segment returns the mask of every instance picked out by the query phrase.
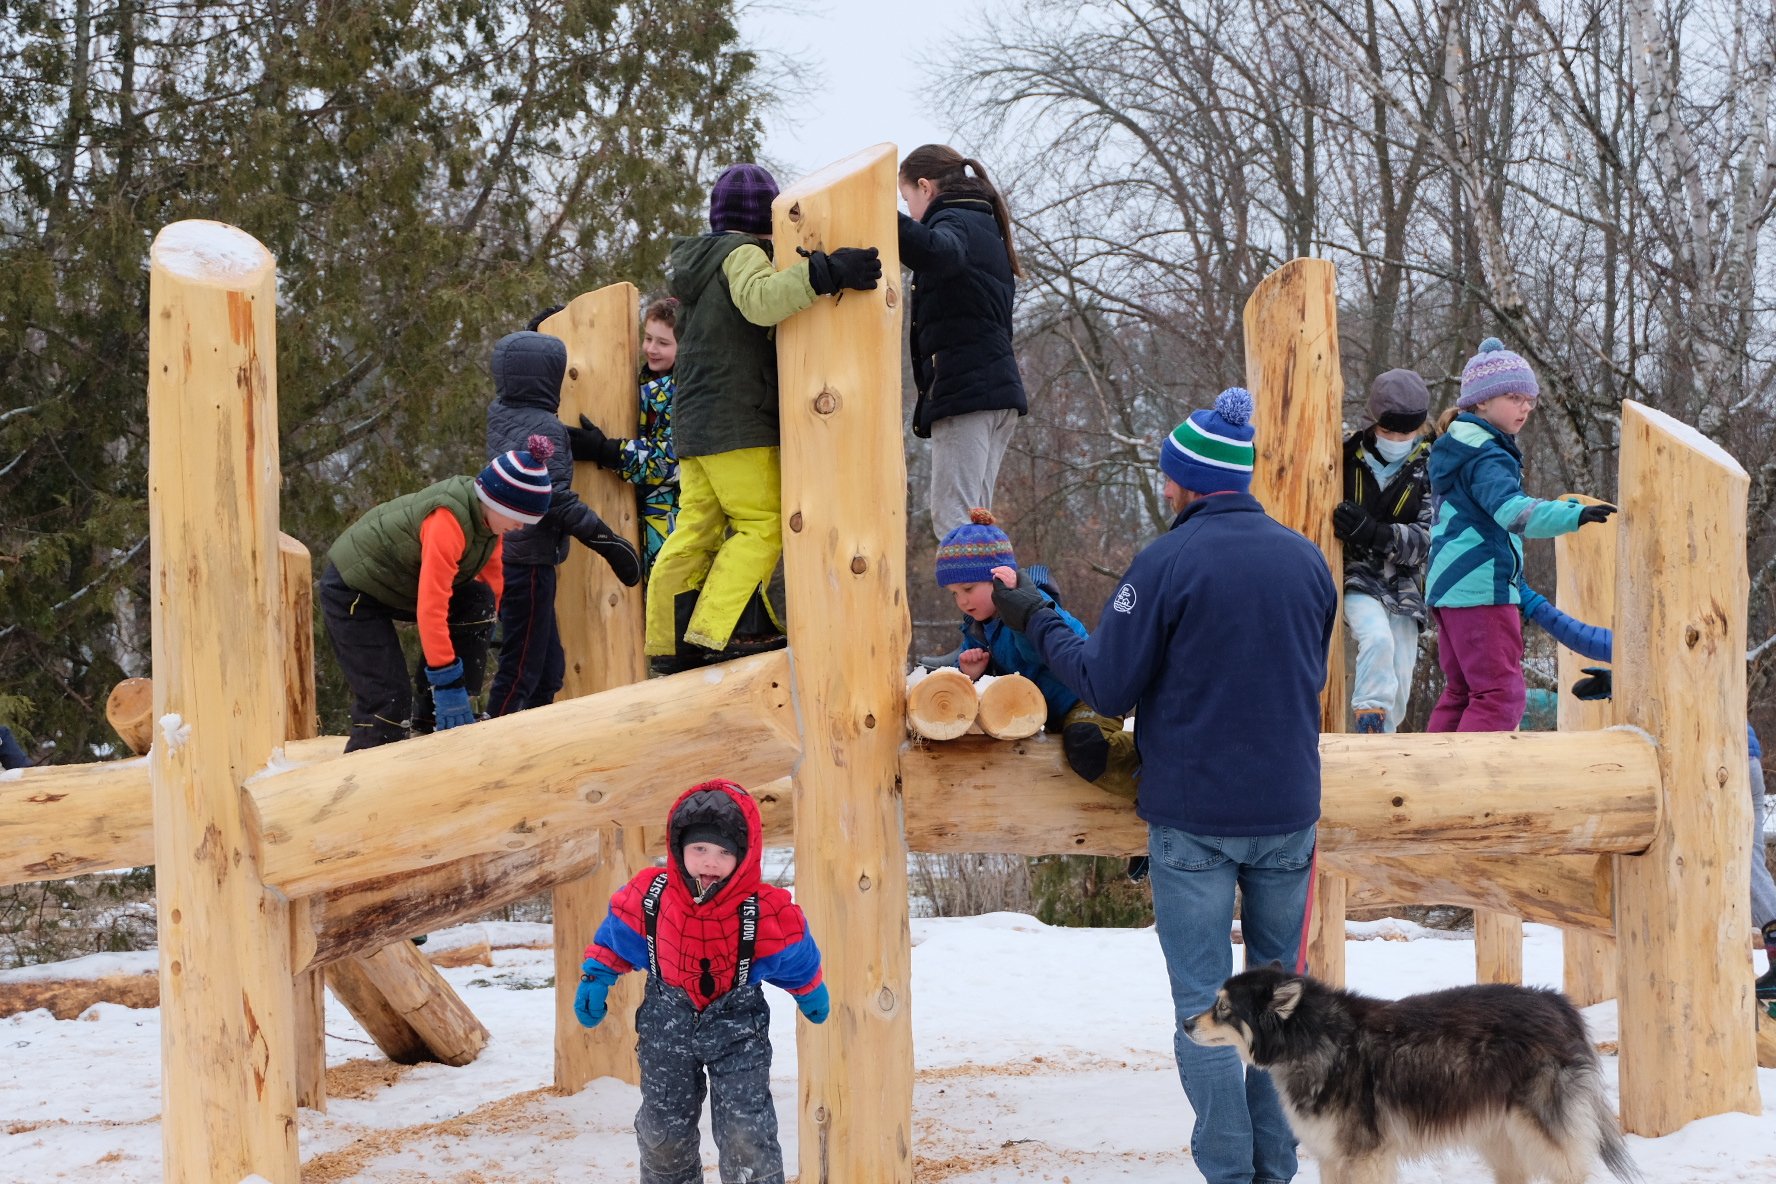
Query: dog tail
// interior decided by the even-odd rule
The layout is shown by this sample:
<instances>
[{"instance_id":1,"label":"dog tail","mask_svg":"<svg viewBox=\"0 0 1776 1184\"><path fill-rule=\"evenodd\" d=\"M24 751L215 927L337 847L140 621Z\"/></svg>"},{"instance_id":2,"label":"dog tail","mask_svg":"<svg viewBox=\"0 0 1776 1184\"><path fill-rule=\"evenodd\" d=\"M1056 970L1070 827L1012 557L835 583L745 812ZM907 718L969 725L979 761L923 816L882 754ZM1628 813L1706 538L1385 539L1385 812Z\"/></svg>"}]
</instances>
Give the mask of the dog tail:
<instances>
[{"instance_id":1,"label":"dog tail","mask_svg":"<svg viewBox=\"0 0 1776 1184\"><path fill-rule=\"evenodd\" d=\"M1617 1116L1603 1095L1600 1087L1591 1092L1598 1140L1598 1153L1605 1167L1619 1180L1627 1184L1636 1184L1644 1179L1630 1156L1621 1133Z\"/></svg>"}]
</instances>

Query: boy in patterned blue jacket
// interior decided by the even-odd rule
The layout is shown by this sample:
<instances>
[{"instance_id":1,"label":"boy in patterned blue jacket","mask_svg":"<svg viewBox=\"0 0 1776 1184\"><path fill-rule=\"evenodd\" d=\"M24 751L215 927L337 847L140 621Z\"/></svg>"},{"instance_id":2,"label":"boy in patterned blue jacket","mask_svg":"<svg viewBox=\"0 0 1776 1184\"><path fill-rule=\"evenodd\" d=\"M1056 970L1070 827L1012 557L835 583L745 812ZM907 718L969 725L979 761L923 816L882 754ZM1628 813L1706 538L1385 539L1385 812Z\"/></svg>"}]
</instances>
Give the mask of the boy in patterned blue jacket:
<instances>
[{"instance_id":1,"label":"boy in patterned blue jacket","mask_svg":"<svg viewBox=\"0 0 1776 1184\"><path fill-rule=\"evenodd\" d=\"M988 509L972 508L969 522L950 531L936 550L936 582L952 594L964 617L960 627L963 639L957 665L971 680L987 675L1021 674L1036 684L1049 708L1048 729L1060 732L1068 765L1083 778L1106 791L1132 800L1136 797L1139 762L1132 734L1125 730L1122 718L1100 714L1064 685L1039 656L1031 640L999 618L992 597L995 567L1016 582L1017 562L1009 539ZM1056 605L1055 611L1071 631L1083 639L1088 633L1079 620Z\"/></svg>"},{"instance_id":2,"label":"boy in patterned blue jacket","mask_svg":"<svg viewBox=\"0 0 1776 1184\"><path fill-rule=\"evenodd\" d=\"M1522 490L1522 455L1515 440L1535 406L1540 384L1525 361L1490 337L1464 367L1456 413L1430 454L1430 479L1435 508L1426 599L1438 631L1438 659L1445 676L1445 687L1431 715L1427 731L1513 731L1522 719L1526 697L1522 668L1523 645L1516 583L1522 571L1522 538L1550 538L1608 518L1616 507L1532 498Z\"/></svg>"}]
</instances>

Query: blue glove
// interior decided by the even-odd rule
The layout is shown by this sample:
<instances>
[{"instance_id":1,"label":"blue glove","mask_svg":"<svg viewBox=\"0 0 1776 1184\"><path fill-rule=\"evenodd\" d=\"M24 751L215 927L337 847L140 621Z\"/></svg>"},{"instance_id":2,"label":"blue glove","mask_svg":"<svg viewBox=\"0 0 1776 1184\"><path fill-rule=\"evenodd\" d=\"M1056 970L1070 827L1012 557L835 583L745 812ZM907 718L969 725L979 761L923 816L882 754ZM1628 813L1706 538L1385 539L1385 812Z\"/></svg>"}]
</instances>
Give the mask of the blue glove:
<instances>
[{"instance_id":1,"label":"blue glove","mask_svg":"<svg viewBox=\"0 0 1776 1184\"><path fill-rule=\"evenodd\" d=\"M827 1019L830 1009L829 993L823 982L812 991L804 995L794 996L798 1007L802 1014L813 1023L818 1024L822 1023Z\"/></svg>"},{"instance_id":2,"label":"blue glove","mask_svg":"<svg viewBox=\"0 0 1776 1184\"><path fill-rule=\"evenodd\" d=\"M1525 619L1533 619L1535 613L1540 606L1547 603L1546 597L1536 591L1519 577L1516 587L1520 597L1522 614Z\"/></svg>"},{"instance_id":3,"label":"blue glove","mask_svg":"<svg viewBox=\"0 0 1776 1184\"><path fill-rule=\"evenodd\" d=\"M616 980L616 973L609 967L595 959L590 958L582 965L583 975L577 990L574 1005L575 1014L582 1026L589 1029L597 1027L607 1014L607 993Z\"/></svg>"},{"instance_id":4,"label":"blue glove","mask_svg":"<svg viewBox=\"0 0 1776 1184\"><path fill-rule=\"evenodd\" d=\"M460 658L443 667L426 667L426 676L433 692L436 730L442 731L474 722L474 717L465 683L463 664Z\"/></svg>"}]
</instances>

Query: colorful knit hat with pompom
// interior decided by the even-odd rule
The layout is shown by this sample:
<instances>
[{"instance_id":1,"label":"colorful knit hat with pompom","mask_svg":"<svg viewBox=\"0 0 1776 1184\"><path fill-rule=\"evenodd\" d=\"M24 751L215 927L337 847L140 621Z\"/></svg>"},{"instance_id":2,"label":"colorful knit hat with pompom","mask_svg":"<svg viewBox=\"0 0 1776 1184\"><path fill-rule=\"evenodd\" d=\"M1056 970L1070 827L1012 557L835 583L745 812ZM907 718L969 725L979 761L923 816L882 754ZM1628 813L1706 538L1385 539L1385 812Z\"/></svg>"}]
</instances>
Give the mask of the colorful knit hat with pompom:
<instances>
[{"instance_id":1,"label":"colorful knit hat with pompom","mask_svg":"<svg viewBox=\"0 0 1776 1184\"><path fill-rule=\"evenodd\" d=\"M476 478L475 487L479 499L487 506L499 513L529 525L538 523L549 508L552 496L552 483L547 463L556 450L553 442L544 434L532 434L526 441L527 449L508 451L495 457Z\"/></svg>"},{"instance_id":2,"label":"colorful knit hat with pompom","mask_svg":"<svg viewBox=\"0 0 1776 1184\"><path fill-rule=\"evenodd\" d=\"M1539 383L1528 363L1519 355L1506 349L1497 337L1488 337L1480 344L1478 352L1463 367L1457 407L1466 410L1499 395L1520 394L1535 398L1539 396Z\"/></svg>"},{"instance_id":3,"label":"colorful knit hat with pompom","mask_svg":"<svg viewBox=\"0 0 1776 1184\"><path fill-rule=\"evenodd\" d=\"M970 511L970 522L948 532L937 549L935 562L937 584L941 587L957 584L990 582L992 569L999 566L1018 567L1008 535L995 524L995 518L991 511L983 508L975 508Z\"/></svg>"},{"instance_id":4,"label":"colorful knit hat with pompom","mask_svg":"<svg viewBox=\"0 0 1776 1184\"><path fill-rule=\"evenodd\" d=\"M1254 465L1254 430L1249 423L1255 406L1250 392L1235 386L1217 395L1213 409L1194 412L1167 437L1159 454L1162 471L1183 489L1202 494L1249 491Z\"/></svg>"}]
</instances>

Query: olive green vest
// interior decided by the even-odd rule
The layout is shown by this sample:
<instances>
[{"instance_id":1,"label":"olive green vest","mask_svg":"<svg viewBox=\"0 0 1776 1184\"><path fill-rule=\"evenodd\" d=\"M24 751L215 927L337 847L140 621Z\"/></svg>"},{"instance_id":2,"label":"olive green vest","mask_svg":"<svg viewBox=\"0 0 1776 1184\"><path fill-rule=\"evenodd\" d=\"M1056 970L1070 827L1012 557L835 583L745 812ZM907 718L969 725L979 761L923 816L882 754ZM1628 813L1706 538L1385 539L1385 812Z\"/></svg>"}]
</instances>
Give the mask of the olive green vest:
<instances>
[{"instance_id":1,"label":"olive green vest","mask_svg":"<svg viewBox=\"0 0 1776 1184\"><path fill-rule=\"evenodd\" d=\"M673 252L672 292L682 301L678 321L679 352L674 372L673 440L677 456L700 456L746 448L780 445L776 346L772 331L748 321L733 302L722 267L728 255L745 244L759 246L770 256L770 244L748 235L722 234L679 240Z\"/></svg>"},{"instance_id":2,"label":"olive green vest","mask_svg":"<svg viewBox=\"0 0 1776 1184\"><path fill-rule=\"evenodd\" d=\"M452 586L459 586L473 579L485 566L500 538L487 527L472 476L457 476L373 507L341 535L327 554L346 585L398 610L416 611L422 549L419 531L424 520L438 508L449 509L463 530L466 545Z\"/></svg>"}]
</instances>

